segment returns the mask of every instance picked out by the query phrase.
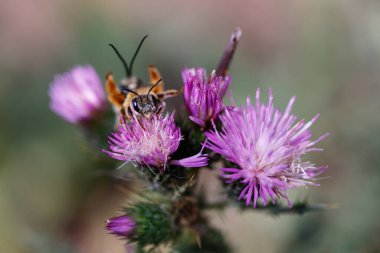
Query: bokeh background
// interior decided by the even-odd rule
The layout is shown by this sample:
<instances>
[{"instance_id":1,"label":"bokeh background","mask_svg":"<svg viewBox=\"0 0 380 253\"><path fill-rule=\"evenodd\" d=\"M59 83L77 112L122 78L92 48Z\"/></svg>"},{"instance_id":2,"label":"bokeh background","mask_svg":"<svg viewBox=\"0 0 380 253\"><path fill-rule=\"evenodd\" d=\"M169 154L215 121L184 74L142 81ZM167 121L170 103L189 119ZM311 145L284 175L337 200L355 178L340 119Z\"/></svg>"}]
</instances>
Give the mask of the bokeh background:
<instances>
[{"instance_id":1,"label":"bokeh background","mask_svg":"<svg viewBox=\"0 0 380 253\"><path fill-rule=\"evenodd\" d=\"M127 56L131 55L141 37L146 34L150 35L135 65L135 73L147 80L146 65L153 63L159 68L168 87L177 89L181 84L180 70L185 66L202 66L211 70L217 63L230 34L237 25L243 29L243 35L230 71L233 77L231 88L237 103L243 102L247 94L254 95L256 87L273 87L276 106L284 108L291 95L298 96L293 112L308 120L318 112L322 115L313 128L315 136L331 131L331 136L319 144L326 150L322 153L311 154L310 158L318 164L329 164L329 170L321 186L294 192L294 199L307 199L311 202L337 204L338 208L324 212L308 213L303 216L287 215L276 217L256 211L242 213L229 208L225 215L211 213L215 225L222 229L237 252L380 252L380 166L380 2L373 0L320 0L302 1L298 0L206 1L139 1L119 0L101 1L33 0L0 0L0 252L8 253L41 252L71 252L104 253L123 252L123 242L106 233L102 225L107 216L114 216L123 198L123 192L106 182L98 171L109 165L97 162L100 151L89 149L75 127L63 121L49 110L47 90L55 74L64 72L77 64L92 64L102 76L111 70L121 79L123 70L117 58L107 44L112 41ZM182 101L178 98L173 103Z\"/></svg>"}]
</instances>

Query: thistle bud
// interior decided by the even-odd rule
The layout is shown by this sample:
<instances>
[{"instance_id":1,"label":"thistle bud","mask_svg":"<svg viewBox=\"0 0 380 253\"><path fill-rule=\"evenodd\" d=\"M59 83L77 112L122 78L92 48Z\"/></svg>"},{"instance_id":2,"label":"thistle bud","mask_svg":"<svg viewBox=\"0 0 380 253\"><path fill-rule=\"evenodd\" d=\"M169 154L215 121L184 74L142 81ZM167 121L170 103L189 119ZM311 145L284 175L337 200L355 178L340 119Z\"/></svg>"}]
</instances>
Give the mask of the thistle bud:
<instances>
[{"instance_id":1,"label":"thistle bud","mask_svg":"<svg viewBox=\"0 0 380 253\"><path fill-rule=\"evenodd\" d=\"M121 216L109 219L106 226L109 231L114 234L125 237L130 242L138 242L139 246L154 245L166 242L170 239L173 231L172 220L170 214L166 209L159 205L150 203L139 203L126 209L125 208L126 215Z\"/></svg>"}]
</instances>

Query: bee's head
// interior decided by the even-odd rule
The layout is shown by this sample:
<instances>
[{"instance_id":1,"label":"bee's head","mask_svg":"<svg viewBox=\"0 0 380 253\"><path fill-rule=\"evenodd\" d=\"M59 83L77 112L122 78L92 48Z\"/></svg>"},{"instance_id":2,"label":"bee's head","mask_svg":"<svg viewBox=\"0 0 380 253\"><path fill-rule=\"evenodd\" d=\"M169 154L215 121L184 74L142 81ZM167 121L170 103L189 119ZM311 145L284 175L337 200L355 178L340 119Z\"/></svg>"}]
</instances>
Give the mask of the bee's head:
<instances>
[{"instance_id":1,"label":"bee's head","mask_svg":"<svg viewBox=\"0 0 380 253\"><path fill-rule=\"evenodd\" d=\"M147 94L142 95L138 95L132 99L132 101L131 105L134 111L143 115L148 118L150 118L153 114L157 114L161 112L163 110L164 106L164 102L157 98L156 94L152 93L151 95L150 93L161 81L161 79L160 79L150 88Z\"/></svg>"},{"instance_id":2,"label":"bee's head","mask_svg":"<svg viewBox=\"0 0 380 253\"><path fill-rule=\"evenodd\" d=\"M147 94L139 94L125 87L121 87L123 93L126 94L129 92L134 94L135 95L131 100L131 102L128 106L128 113L130 116L135 115L142 115L147 118L152 118L150 117L154 114L159 114L164 109L165 105L165 103L158 98L156 94L150 94L150 90Z\"/></svg>"},{"instance_id":3,"label":"bee's head","mask_svg":"<svg viewBox=\"0 0 380 253\"><path fill-rule=\"evenodd\" d=\"M131 104L128 109L129 114L133 115L141 115L147 118L151 118L152 116L161 112L165 106L165 103L157 98L156 95L152 94L145 94L147 95L142 95L134 97L131 102Z\"/></svg>"}]
</instances>

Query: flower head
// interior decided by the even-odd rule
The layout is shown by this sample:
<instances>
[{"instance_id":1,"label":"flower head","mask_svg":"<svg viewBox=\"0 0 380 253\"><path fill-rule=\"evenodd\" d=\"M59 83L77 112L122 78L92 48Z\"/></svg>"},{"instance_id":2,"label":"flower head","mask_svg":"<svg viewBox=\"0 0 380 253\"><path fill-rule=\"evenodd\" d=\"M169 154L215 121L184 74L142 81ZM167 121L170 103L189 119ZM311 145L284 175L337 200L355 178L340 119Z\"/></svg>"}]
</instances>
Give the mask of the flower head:
<instances>
[{"instance_id":1,"label":"flower head","mask_svg":"<svg viewBox=\"0 0 380 253\"><path fill-rule=\"evenodd\" d=\"M182 138L180 130L174 123L174 113L165 115L155 115L150 119L143 117L138 119L135 117L128 123L122 121L117 131L113 133L109 136L109 147L110 151L103 151L115 159L119 160L135 162L144 165L151 165L159 168L161 172L165 170L167 163L188 167L202 167L207 165L207 159L206 155L198 154L197 155L179 160L171 160L171 156L178 148Z\"/></svg>"},{"instance_id":2,"label":"flower head","mask_svg":"<svg viewBox=\"0 0 380 253\"><path fill-rule=\"evenodd\" d=\"M271 90L269 90L269 100L267 105L260 101L260 89L256 93L256 103L252 105L248 96L246 106L226 109L224 114L220 116L222 131L215 130L205 133L209 140L206 146L215 152L221 154L225 159L238 165L236 168L222 168L222 177L228 182L238 181L243 188L238 199L245 199L248 206L252 201L255 208L259 197L265 206L270 198L274 204L276 196L286 198L290 207L291 205L286 192L290 188L312 184L317 185L313 182L316 176L323 172L327 167L316 167L312 163L303 161L300 156L311 151L321 151L313 146L328 135L326 134L314 141L310 140L312 133L308 130L317 119L319 115L315 116L312 120L306 123L302 120L295 124L296 116L290 113L295 97L291 99L284 113L273 107L273 98Z\"/></svg>"},{"instance_id":3,"label":"flower head","mask_svg":"<svg viewBox=\"0 0 380 253\"><path fill-rule=\"evenodd\" d=\"M130 217L126 215L122 215L122 216L111 218L107 220L106 225L107 230L111 233L114 234L121 236L126 237L130 236L134 229L135 229L136 225L135 221Z\"/></svg>"},{"instance_id":4,"label":"flower head","mask_svg":"<svg viewBox=\"0 0 380 253\"><path fill-rule=\"evenodd\" d=\"M94 68L89 65L85 66L77 66L68 72L61 75L57 75L52 83L50 84L49 95L51 99L50 103L50 107L53 111L66 120L72 123L83 123L93 119L97 112L103 110L106 104L105 94L102 87L102 83Z\"/></svg>"},{"instance_id":5,"label":"flower head","mask_svg":"<svg viewBox=\"0 0 380 253\"><path fill-rule=\"evenodd\" d=\"M182 72L182 76L184 83L184 97L187 109L190 115L189 118L194 122L204 128L208 122L216 119L224 107L223 104L223 98L228 88L231 79L229 75L223 76L218 76L213 74L208 78L206 74L206 70L198 67L189 69L185 68Z\"/></svg>"}]
</instances>

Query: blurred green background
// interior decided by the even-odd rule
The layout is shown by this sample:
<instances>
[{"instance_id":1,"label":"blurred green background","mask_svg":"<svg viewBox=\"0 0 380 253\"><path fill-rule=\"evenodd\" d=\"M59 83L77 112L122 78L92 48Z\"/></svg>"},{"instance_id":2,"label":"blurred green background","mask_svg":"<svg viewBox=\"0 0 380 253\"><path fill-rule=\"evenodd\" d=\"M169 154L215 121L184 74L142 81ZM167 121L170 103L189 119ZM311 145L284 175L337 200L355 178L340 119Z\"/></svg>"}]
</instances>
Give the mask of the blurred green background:
<instances>
[{"instance_id":1,"label":"blurred green background","mask_svg":"<svg viewBox=\"0 0 380 253\"><path fill-rule=\"evenodd\" d=\"M275 217L256 211L241 213L230 208L225 215L212 214L215 225L222 229L237 252L380 252L380 203L378 195L380 191L380 1L329 0L295 1L274 0L260 1L137 1L121 0L101 1L33 0L1 0L0 8L0 252L84 252L88 253L123 252L123 242L106 233L102 224L107 217L115 215L124 195L102 180L98 172L108 165L96 163L101 151L88 149L75 127L63 121L49 110L47 90L55 74L64 72L77 64L92 64L102 76L111 69L119 80L123 74L122 66L107 44L113 42L128 59L144 34L150 35L134 67L135 73L147 81L146 66L154 63L160 70L168 88L178 88L181 84L180 70L185 66L202 66L210 70L215 67L230 34L236 26L241 26L243 34L230 71L233 78L231 86L236 103L243 102L247 94L254 95L257 86L263 87L264 95L268 86L273 88L276 106L283 108L292 95L298 96L293 111L301 118L309 119L319 111L322 115L313 128L316 137L328 131L333 134L318 145L325 149L323 153L311 154L310 158L318 164L329 164L328 177L321 181L321 186L294 192L293 199L307 199L313 203L333 203L338 205L338 209L301 216L287 215ZM95 201L96 207L89 211L81 206ZM169 103L181 102L180 98Z\"/></svg>"}]
</instances>

